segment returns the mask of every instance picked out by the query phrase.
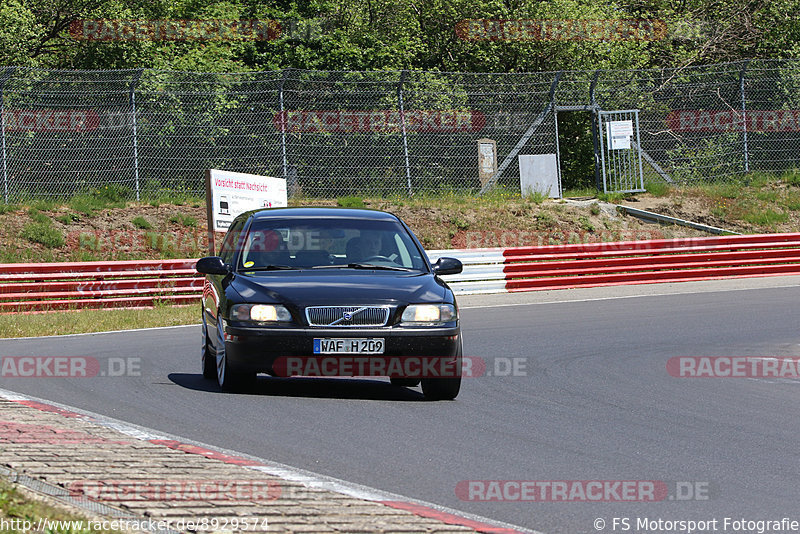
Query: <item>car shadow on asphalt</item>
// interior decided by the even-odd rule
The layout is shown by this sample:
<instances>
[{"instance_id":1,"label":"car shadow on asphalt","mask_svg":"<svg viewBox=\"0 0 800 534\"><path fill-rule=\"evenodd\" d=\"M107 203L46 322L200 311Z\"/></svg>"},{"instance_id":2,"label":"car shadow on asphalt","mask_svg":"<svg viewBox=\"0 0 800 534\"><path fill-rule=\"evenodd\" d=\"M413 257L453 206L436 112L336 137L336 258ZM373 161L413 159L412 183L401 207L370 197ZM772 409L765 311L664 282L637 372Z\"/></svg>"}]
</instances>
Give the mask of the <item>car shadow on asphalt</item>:
<instances>
[{"instance_id":1,"label":"car shadow on asphalt","mask_svg":"<svg viewBox=\"0 0 800 534\"><path fill-rule=\"evenodd\" d=\"M412 388L393 386L387 379L343 378L279 378L259 375L255 384L237 393L223 393L233 395L248 395L344 399L391 401L424 401L425 397L418 388ZM172 373L167 376L174 384L188 389L213 393L222 393L215 381L203 378L201 374L179 373Z\"/></svg>"}]
</instances>

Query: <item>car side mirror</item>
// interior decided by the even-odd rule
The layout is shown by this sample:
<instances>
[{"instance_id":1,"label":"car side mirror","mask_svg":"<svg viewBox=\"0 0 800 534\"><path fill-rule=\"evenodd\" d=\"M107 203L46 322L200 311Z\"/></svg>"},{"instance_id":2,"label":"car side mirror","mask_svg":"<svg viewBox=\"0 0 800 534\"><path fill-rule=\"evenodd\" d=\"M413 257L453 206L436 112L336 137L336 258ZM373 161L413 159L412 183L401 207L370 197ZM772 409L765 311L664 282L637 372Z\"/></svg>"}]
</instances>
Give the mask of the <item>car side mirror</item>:
<instances>
[{"instance_id":1,"label":"car side mirror","mask_svg":"<svg viewBox=\"0 0 800 534\"><path fill-rule=\"evenodd\" d=\"M222 259L218 256L209 256L200 259L196 264L195 269L200 273L214 275L227 275L230 271L230 267L224 263Z\"/></svg>"},{"instance_id":2,"label":"car side mirror","mask_svg":"<svg viewBox=\"0 0 800 534\"><path fill-rule=\"evenodd\" d=\"M432 266L433 272L437 275L441 275L458 274L462 272L463 268L462 262L456 258L444 257L440 257Z\"/></svg>"}]
</instances>

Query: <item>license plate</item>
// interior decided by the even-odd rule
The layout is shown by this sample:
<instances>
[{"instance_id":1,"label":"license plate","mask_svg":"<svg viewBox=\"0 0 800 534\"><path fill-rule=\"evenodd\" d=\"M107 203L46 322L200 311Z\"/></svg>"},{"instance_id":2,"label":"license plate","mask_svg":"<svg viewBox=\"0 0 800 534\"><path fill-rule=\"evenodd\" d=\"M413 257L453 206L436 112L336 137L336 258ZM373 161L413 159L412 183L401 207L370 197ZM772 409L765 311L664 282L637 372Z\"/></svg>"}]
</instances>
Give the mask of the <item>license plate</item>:
<instances>
[{"instance_id":1,"label":"license plate","mask_svg":"<svg viewBox=\"0 0 800 534\"><path fill-rule=\"evenodd\" d=\"M315 338L313 341L313 353L317 354L384 354L384 338Z\"/></svg>"}]
</instances>

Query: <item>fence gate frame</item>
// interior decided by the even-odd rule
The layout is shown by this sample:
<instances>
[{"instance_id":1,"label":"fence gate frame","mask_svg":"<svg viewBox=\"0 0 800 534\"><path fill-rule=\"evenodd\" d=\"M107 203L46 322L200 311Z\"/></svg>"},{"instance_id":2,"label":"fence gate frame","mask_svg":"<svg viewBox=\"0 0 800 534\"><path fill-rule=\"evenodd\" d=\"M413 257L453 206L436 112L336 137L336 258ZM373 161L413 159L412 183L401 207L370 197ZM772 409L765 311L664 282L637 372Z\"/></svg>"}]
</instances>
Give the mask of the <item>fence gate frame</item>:
<instances>
[{"instance_id":1,"label":"fence gate frame","mask_svg":"<svg viewBox=\"0 0 800 534\"><path fill-rule=\"evenodd\" d=\"M643 180L642 157L639 130L639 110L635 109L604 111L597 109L597 133L599 138L600 154L600 163L604 192L626 193L641 192L645 191ZM612 148L609 130L611 122L621 121L632 120L632 137L627 148Z\"/></svg>"}]
</instances>

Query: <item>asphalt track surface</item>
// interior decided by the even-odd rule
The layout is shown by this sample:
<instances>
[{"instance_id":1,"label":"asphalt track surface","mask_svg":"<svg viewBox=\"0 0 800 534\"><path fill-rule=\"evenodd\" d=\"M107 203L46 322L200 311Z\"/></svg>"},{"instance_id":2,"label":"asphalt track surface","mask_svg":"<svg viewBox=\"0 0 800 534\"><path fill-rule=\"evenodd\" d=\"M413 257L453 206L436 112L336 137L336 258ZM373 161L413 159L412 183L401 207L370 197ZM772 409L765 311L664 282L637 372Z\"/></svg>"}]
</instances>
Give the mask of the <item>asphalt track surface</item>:
<instances>
[{"instance_id":1,"label":"asphalt track surface","mask_svg":"<svg viewBox=\"0 0 800 534\"><path fill-rule=\"evenodd\" d=\"M93 378L0 378L0 387L76 407L165 432L364 485L545 532L625 532L613 518L628 518L632 533L638 531L636 520L716 520L716 532L738 531L724 528L724 519L799 519L800 465L798 461L800 380L777 378L675 378L666 371L667 359L679 356L800 356L800 277L778 277L751 280L637 286L460 298L465 355L483 358L493 375L517 358L519 376L485 376L463 380L461 395L453 402L425 402L418 389L393 388L385 379L276 379L261 377L255 390L246 394L222 394L199 374L199 326L103 334L0 341L1 356L91 356L105 369L109 358L139 358L140 376L97 376ZM457 497L455 489L461 480L565 481L580 480L660 481L670 488L670 497L658 502L474 502ZM676 492L677 485L700 489L702 499L682 500ZM602 531L594 527L598 517L606 522Z\"/></svg>"}]
</instances>

